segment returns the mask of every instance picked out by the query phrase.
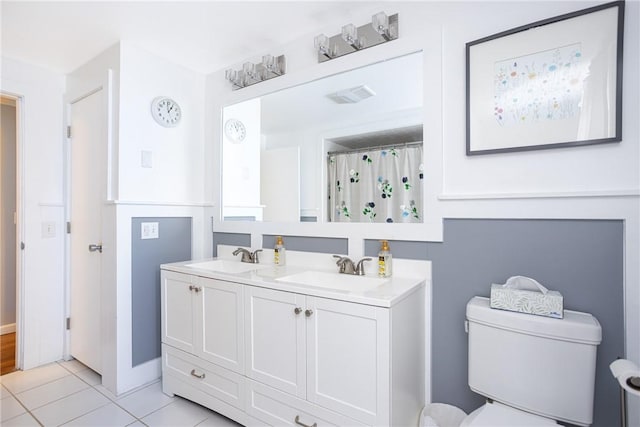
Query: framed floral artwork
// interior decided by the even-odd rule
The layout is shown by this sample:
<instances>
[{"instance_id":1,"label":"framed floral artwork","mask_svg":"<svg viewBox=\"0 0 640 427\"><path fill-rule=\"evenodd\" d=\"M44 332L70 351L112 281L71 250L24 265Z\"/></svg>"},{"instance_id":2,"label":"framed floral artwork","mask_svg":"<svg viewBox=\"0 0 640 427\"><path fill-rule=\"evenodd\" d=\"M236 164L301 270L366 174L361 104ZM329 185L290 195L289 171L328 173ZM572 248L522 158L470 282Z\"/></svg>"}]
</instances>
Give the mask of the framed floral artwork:
<instances>
[{"instance_id":1,"label":"framed floral artwork","mask_svg":"<svg viewBox=\"0 0 640 427\"><path fill-rule=\"evenodd\" d=\"M624 1L616 1L533 23L470 42L466 43L466 155L473 155L555 148L621 141L622 109L622 69Z\"/></svg>"}]
</instances>

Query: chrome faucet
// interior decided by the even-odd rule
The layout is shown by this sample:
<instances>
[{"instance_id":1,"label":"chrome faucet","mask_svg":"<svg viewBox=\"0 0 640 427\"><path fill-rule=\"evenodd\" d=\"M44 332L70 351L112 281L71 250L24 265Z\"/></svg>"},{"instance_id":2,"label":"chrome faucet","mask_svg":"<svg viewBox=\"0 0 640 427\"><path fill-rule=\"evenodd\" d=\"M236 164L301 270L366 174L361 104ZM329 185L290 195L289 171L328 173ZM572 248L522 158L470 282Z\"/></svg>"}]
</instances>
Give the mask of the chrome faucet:
<instances>
[{"instance_id":1,"label":"chrome faucet","mask_svg":"<svg viewBox=\"0 0 640 427\"><path fill-rule=\"evenodd\" d=\"M338 258L336 264L339 268L339 273L346 274L361 275L365 275L364 268L364 262L372 260L369 258L364 258L359 261L355 264L351 259L345 256L333 255L334 258Z\"/></svg>"},{"instance_id":2,"label":"chrome faucet","mask_svg":"<svg viewBox=\"0 0 640 427\"><path fill-rule=\"evenodd\" d=\"M243 248L237 248L232 254L235 256L242 254L241 262L252 263L259 263L258 253L262 251L262 249L258 249L256 250L252 253L247 250Z\"/></svg>"}]
</instances>

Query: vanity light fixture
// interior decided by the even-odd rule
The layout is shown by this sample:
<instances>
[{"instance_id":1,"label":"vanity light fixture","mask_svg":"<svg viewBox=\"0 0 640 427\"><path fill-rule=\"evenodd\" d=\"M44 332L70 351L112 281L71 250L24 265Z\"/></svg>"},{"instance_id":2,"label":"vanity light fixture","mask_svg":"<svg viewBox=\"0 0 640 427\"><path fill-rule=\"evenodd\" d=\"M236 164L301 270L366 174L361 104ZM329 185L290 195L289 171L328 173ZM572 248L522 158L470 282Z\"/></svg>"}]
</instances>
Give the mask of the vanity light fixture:
<instances>
[{"instance_id":1,"label":"vanity light fixture","mask_svg":"<svg viewBox=\"0 0 640 427\"><path fill-rule=\"evenodd\" d=\"M343 26L340 34L331 37L321 34L314 38L314 45L318 53L318 62L322 62L393 40L398 39L398 14L388 16L383 11L373 15L370 23L357 27L351 23Z\"/></svg>"},{"instance_id":2,"label":"vanity light fixture","mask_svg":"<svg viewBox=\"0 0 640 427\"><path fill-rule=\"evenodd\" d=\"M285 74L286 70L286 63L284 55L276 57L269 55L263 55L261 63L254 63L248 62L244 63L241 70L226 69L224 78L232 83L232 89L235 90L249 86Z\"/></svg>"}]
</instances>

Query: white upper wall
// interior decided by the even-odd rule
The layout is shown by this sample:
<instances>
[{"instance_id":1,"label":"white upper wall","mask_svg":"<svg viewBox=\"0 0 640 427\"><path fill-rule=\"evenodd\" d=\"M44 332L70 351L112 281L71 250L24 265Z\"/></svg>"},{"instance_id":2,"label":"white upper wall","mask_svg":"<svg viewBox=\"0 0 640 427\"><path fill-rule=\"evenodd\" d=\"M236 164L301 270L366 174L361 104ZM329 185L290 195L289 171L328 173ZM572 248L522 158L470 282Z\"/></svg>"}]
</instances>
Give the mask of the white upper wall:
<instances>
[{"instance_id":1,"label":"white upper wall","mask_svg":"<svg viewBox=\"0 0 640 427\"><path fill-rule=\"evenodd\" d=\"M118 199L126 201L203 203L204 161L204 75L167 61L123 41L121 48L119 138L119 184ZM165 128L156 123L150 113L151 101L158 96L170 97L179 103L182 111L182 122L174 128ZM152 155L152 168L143 168L141 164L142 151L150 151Z\"/></svg>"}]
</instances>

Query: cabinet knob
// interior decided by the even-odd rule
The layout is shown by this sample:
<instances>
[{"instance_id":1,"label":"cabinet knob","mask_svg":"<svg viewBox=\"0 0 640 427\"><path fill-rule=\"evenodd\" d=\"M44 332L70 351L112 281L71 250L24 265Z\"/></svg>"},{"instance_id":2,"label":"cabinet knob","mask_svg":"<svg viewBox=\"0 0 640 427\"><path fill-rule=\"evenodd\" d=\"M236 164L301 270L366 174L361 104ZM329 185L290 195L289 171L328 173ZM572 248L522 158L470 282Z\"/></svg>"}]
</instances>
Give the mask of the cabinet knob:
<instances>
[{"instance_id":1,"label":"cabinet knob","mask_svg":"<svg viewBox=\"0 0 640 427\"><path fill-rule=\"evenodd\" d=\"M304 310L300 307L296 307L294 310L294 312L297 316L298 315Z\"/></svg>"},{"instance_id":2,"label":"cabinet knob","mask_svg":"<svg viewBox=\"0 0 640 427\"><path fill-rule=\"evenodd\" d=\"M205 373L200 374L196 374L196 370L194 369L193 368L190 374L195 377L200 379L204 379L205 377Z\"/></svg>"},{"instance_id":3,"label":"cabinet knob","mask_svg":"<svg viewBox=\"0 0 640 427\"><path fill-rule=\"evenodd\" d=\"M297 424L304 427L317 427L317 423L315 423L311 425L306 424L301 422L300 420L300 416L298 415L296 415L295 420L294 420L296 424ZM308 309L307 311L309 311Z\"/></svg>"},{"instance_id":4,"label":"cabinet knob","mask_svg":"<svg viewBox=\"0 0 640 427\"><path fill-rule=\"evenodd\" d=\"M306 317L310 317L313 313L313 310L309 309L305 310L305 315Z\"/></svg>"},{"instance_id":5,"label":"cabinet knob","mask_svg":"<svg viewBox=\"0 0 640 427\"><path fill-rule=\"evenodd\" d=\"M202 289L202 288L198 286L190 285L189 288L190 291L195 291L196 293L201 291Z\"/></svg>"}]
</instances>

